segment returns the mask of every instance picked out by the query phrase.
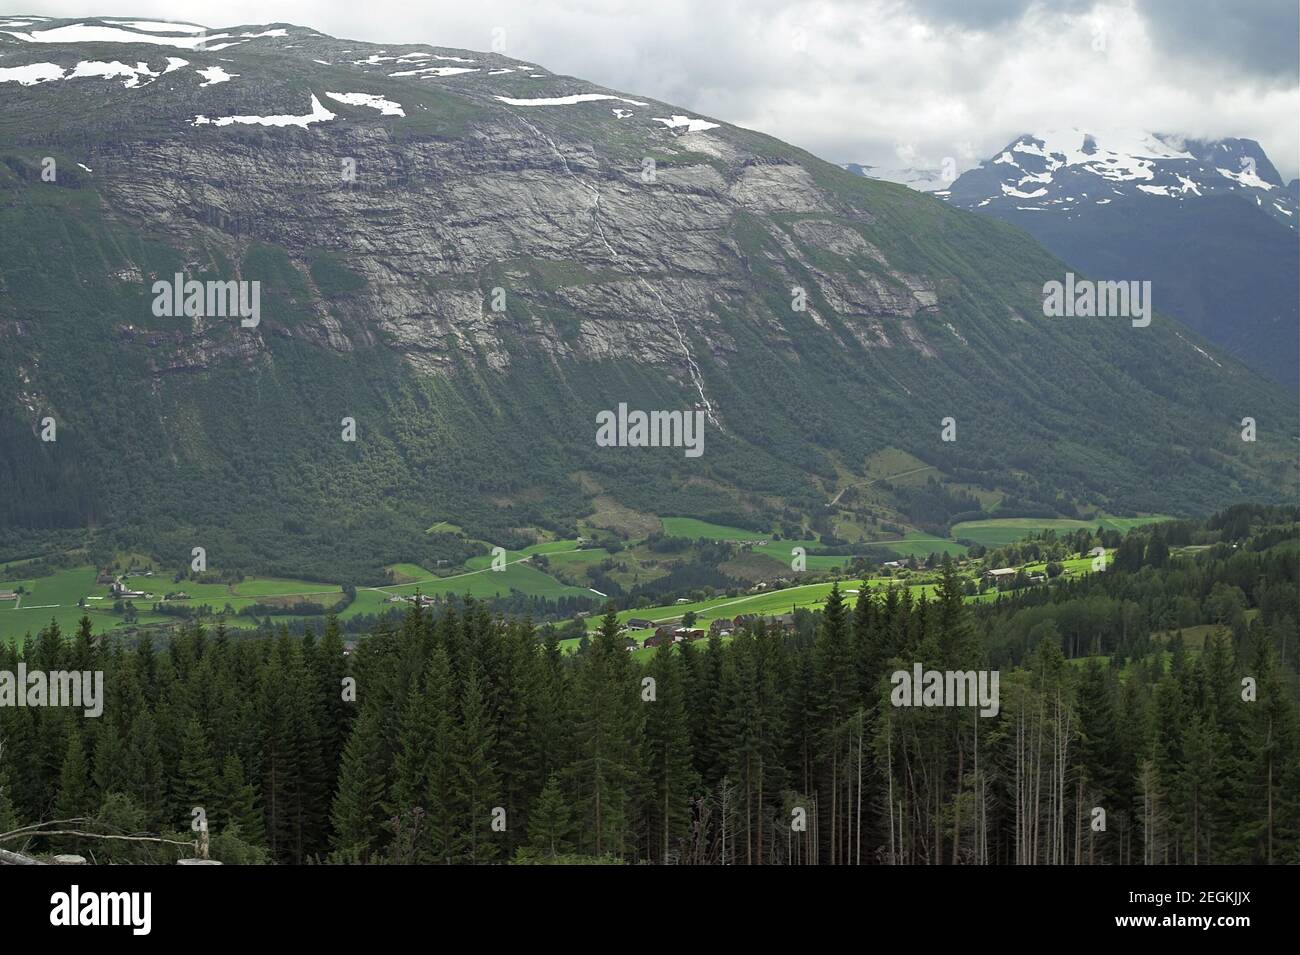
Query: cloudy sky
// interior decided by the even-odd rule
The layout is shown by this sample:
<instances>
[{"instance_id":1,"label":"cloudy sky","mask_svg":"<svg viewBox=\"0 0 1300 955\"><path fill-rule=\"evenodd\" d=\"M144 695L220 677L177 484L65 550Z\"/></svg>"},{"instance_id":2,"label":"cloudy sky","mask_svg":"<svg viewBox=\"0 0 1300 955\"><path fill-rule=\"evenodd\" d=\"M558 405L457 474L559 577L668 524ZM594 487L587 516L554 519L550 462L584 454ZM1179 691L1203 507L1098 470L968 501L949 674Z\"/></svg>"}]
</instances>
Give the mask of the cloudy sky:
<instances>
[{"instance_id":1,"label":"cloudy sky","mask_svg":"<svg viewBox=\"0 0 1300 955\"><path fill-rule=\"evenodd\" d=\"M1259 140L1286 180L1296 176L1300 157L1300 7L1295 0L829 0L820 3L765 0L411 0L288 0L18 0L5 7L15 12L67 17L98 14L179 19L214 27L285 21L341 37L384 43L421 42L483 51L500 39L507 54L614 88L646 95L778 136L830 160L888 166L938 167L951 156L960 170L976 164L1022 132L1069 125L1096 130L1133 127L1197 137L1241 136Z\"/></svg>"}]
</instances>

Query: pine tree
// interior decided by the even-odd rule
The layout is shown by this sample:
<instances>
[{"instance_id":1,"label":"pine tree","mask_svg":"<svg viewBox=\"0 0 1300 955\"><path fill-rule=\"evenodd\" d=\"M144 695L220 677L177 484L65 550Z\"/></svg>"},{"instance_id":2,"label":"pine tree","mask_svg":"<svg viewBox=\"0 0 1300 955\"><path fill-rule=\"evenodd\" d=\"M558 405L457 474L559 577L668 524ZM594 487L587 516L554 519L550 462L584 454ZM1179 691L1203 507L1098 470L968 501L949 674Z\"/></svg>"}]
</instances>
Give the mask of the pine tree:
<instances>
[{"instance_id":1,"label":"pine tree","mask_svg":"<svg viewBox=\"0 0 1300 955\"><path fill-rule=\"evenodd\" d=\"M453 750L455 729L449 660L444 649L439 645L432 650L420 684L408 697L397 732L397 747L389 809L389 816L405 818L416 808L422 811L422 830L416 858L432 862L450 862L459 829L455 814L452 780L455 768Z\"/></svg>"},{"instance_id":2,"label":"pine tree","mask_svg":"<svg viewBox=\"0 0 1300 955\"><path fill-rule=\"evenodd\" d=\"M260 846L264 841L264 818L257 804L257 790L246 778L242 763L236 754L230 753L225 758L216 787L217 824L223 829L231 828L236 830L241 840L251 845Z\"/></svg>"},{"instance_id":3,"label":"pine tree","mask_svg":"<svg viewBox=\"0 0 1300 955\"><path fill-rule=\"evenodd\" d=\"M331 614L327 620L325 630L313 656L310 668L322 719L320 738L321 761L326 772L321 784L326 792L333 792L337 783L337 776L343 749L352 720L354 705L343 700L343 681L347 674L347 658L344 654L344 646L336 615Z\"/></svg>"},{"instance_id":4,"label":"pine tree","mask_svg":"<svg viewBox=\"0 0 1300 955\"><path fill-rule=\"evenodd\" d=\"M138 713L132 724L126 749L125 776L129 790L127 794L143 813L148 825L153 828L160 828L165 822L174 825L176 820L165 820L166 810L166 778L165 769L155 730L155 721L149 710L145 709Z\"/></svg>"},{"instance_id":5,"label":"pine tree","mask_svg":"<svg viewBox=\"0 0 1300 955\"><path fill-rule=\"evenodd\" d=\"M634 813L633 788L639 773L639 742L642 713L629 658L622 645L617 617L611 607L581 660L575 696L576 712L574 731L577 757L571 768L579 813L580 832L584 847L598 855L609 853L620 854L627 850Z\"/></svg>"},{"instance_id":6,"label":"pine tree","mask_svg":"<svg viewBox=\"0 0 1300 955\"><path fill-rule=\"evenodd\" d=\"M1257 700L1247 708L1246 752L1250 755L1246 770L1244 792L1247 808L1240 819L1242 841L1248 854L1245 861L1271 864L1282 860L1282 848L1289 840L1294 845L1300 826L1300 788L1289 785L1288 768L1296 763L1298 741L1295 708L1287 693L1277 667L1273 649L1262 632L1252 654L1251 668L1257 681Z\"/></svg>"},{"instance_id":7,"label":"pine tree","mask_svg":"<svg viewBox=\"0 0 1300 955\"><path fill-rule=\"evenodd\" d=\"M3 750L0 748L0 833L10 832L20 826L16 808L10 794L11 788L3 758Z\"/></svg>"},{"instance_id":8,"label":"pine tree","mask_svg":"<svg viewBox=\"0 0 1300 955\"><path fill-rule=\"evenodd\" d=\"M822 831L832 865L845 860L845 841L844 770L847 720L856 712L857 679L848 613L836 582L827 598L820 629L814 649L814 685L816 689L816 744L823 770L818 807L824 818Z\"/></svg>"},{"instance_id":9,"label":"pine tree","mask_svg":"<svg viewBox=\"0 0 1300 955\"><path fill-rule=\"evenodd\" d=\"M1121 803L1119 781L1121 777L1123 751L1117 725L1115 696L1116 690L1113 676L1095 657L1084 666L1077 695L1080 724L1078 755L1084 794L1088 800L1088 807L1099 806L1106 810L1112 826L1118 824L1127 807ZM1096 861L1095 852L1102 851L1102 861L1106 861L1105 848L1111 841L1105 833L1094 833L1089 829L1089 861Z\"/></svg>"},{"instance_id":10,"label":"pine tree","mask_svg":"<svg viewBox=\"0 0 1300 955\"><path fill-rule=\"evenodd\" d=\"M61 768L56 809L56 818L65 820L90 815L93 811L88 765L80 733L75 726L68 735L68 747ZM75 852L80 844L77 839L66 843L70 851Z\"/></svg>"},{"instance_id":11,"label":"pine tree","mask_svg":"<svg viewBox=\"0 0 1300 955\"><path fill-rule=\"evenodd\" d=\"M127 748L117 730L115 721L109 718L99 729L95 743L93 781L99 802L112 793L124 793L130 790L129 779L127 775L126 760Z\"/></svg>"},{"instance_id":12,"label":"pine tree","mask_svg":"<svg viewBox=\"0 0 1300 955\"><path fill-rule=\"evenodd\" d=\"M530 815L529 830L529 841L534 848L552 857L569 852L573 846L570 839L573 829L573 822L570 807L557 775L552 774L548 779L539 797L536 807Z\"/></svg>"},{"instance_id":13,"label":"pine tree","mask_svg":"<svg viewBox=\"0 0 1300 955\"><path fill-rule=\"evenodd\" d=\"M464 860L473 863L489 861L495 857L504 839L497 836L492 827L500 796L498 771L492 757L494 738L476 664L471 666L464 681L461 703L461 721L455 739L454 761L455 767L454 792L461 825L458 853ZM512 821L507 814L505 821L508 828Z\"/></svg>"},{"instance_id":14,"label":"pine tree","mask_svg":"<svg viewBox=\"0 0 1300 955\"><path fill-rule=\"evenodd\" d=\"M216 803L217 790L217 776L206 733L197 718L191 717L186 724L182 738L182 750L177 773L177 778L173 801L178 818L189 819L194 808L202 808L209 817L221 815Z\"/></svg>"},{"instance_id":15,"label":"pine tree","mask_svg":"<svg viewBox=\"0 0 1300 955\"><path fill-rule=\"evenodd\" d=\"M651 843L659 862L670 862L671 847L688 835L691 819L691 798L699 782L693 766L683 678L673 644L665 642L660 645L653 658L649 673L654 682L654 699L642 702L646 710L644 761L647 787L646 812L653 829Z\"/></svg>"},{"instance_id":16,"label":"pine tree","mask_svg":"<svg viewBox=\"0 0 1300 955\"><path fill-rule=\"evenodd\" d=\"M505 627L500 671L494 680L497 698L494 761L499 769L501 801L510 822L506 842L511 846L521 844L526 833L529 808L539 793L544 781L539 774L540 754L530 717L538 711L536 697L541 689L541 662L536 652L532 626L516 623Z\"/></svg>"},{"instance_id":17,"label":"pine tree","mask_svg":"<svg viewBox=\"0 0 1300 955\"><path fill-rule=\"evenodd\" d=\"M381 738L384 732L375 707L367 706L361 713L345 746L339 777L339 788L333 804L332 817L337 858L367 861L380 846L384 823L382 804L387 786L381 752Z\"/></svg>"}]
</instances>

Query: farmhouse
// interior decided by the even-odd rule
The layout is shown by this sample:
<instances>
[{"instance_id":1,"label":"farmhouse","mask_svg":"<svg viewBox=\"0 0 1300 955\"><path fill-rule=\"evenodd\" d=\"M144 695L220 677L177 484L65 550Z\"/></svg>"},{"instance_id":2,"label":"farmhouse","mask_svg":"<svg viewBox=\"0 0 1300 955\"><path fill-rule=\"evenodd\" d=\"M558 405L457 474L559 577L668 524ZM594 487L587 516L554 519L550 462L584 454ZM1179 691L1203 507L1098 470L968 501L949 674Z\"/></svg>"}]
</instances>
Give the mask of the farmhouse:
<instances>
[{"instance_id":1,"label":"farmhouse","mask_svg":"<svg viewBox=\"0 0 1300 955\"><path fill-rule=\"evenodd\" d=\"M630 618L625 625L630 629L636 630L643 629L653 629L655 625L654 621L643 618Z\"/></svg>"},{"instance_id":2,"label":"farmhouse","mask_svg":"<svg viewBox=\"0 0 1300 955\"><path fill-rule=\"evenodd\" d=\"M996 583L1004 581L1013 581L1018 570L1015 568L988 569L983 574L984 578Z\"/></svg>"},{"instance_id":3,"label":"farmhouse","mask_svg":"<svg viewBox=\"0 0 1300 955\"><path fill-rule=\"evenodd\" d=\"M11 590L0 590L0 600L11 600L16 599L17 595L15 591Z\"/></svg>"}]
</instances>

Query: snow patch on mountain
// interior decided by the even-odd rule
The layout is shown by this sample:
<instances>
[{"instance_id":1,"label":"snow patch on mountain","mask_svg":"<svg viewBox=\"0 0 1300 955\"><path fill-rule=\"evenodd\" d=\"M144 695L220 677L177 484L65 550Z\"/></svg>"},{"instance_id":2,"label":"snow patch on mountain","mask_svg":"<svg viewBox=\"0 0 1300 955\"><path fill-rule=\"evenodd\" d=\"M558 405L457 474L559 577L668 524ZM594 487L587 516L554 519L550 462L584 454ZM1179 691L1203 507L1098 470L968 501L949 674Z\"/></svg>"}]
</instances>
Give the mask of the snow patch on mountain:
<instances>
[{"instance_id":1,"label":"snow patch on mountain","mask_svg":"<svg viewBox=\"0 0 1300 955\"><path fill-rule=\"evenodd\" d=\"M1216 166L1216 171L1222 176L1249 187L1267 190L1275 188L1274 184L1269 183L1261 179L1257 174L1253 166L1248 166L1237 172Z\"/></svg>"},{"instance_id":2,"label":"snow patch on mountain","mask_svg":"<svg viewBox=\"0 0 1300 955\"><path fill-rule=\"evenodd\" d=\"M196 72L206 80L199 87L206 87L216 85L220 83L227 82L240 74L233 74L227 73L221 66L212 66L212 67L197 69Z\"/></svg>"},{"instance_id":3,"label":"snow patch on mountain","mask_svg":"<svg viewBox=\"0 0 1300 955\"><path fill-rule=\"evenodd\" d=\"M11 82L16 82L24 86L30 86L45 82L62 79L65 70L56 64L43 62L14 67L0 68L0 83Z\"/></svg>"},{"instance_id":4,"label":"snow patch on mountain","mask_svg":"<svg viewBox=\"0 0 1300 955\"><path fill-rule=\"evenodd\" d=\"M163 36L114 27L79 23L27 32L2 31L26 43L134 43L169 46L188 49L220 49L230 44L207 46L214 41L231 38L231 34L223 34L196 36Z\"/></svg>"},{"instance_id":5,"label":"snow patch on mountain","mask_svg":"<svg viewBox=\"0 0 1300 955\"><path fill-rule=\"evenodd\" d=\"M137 88L148 84L158 77L186 65L189 61L169 56L166 68L159 72L152 71L146 62L138 62L133 66L117 61L80 61L71 70L49 62L34 63L18 67L0 68L0 83L16 82L24 86L31 86L50 81L94 78L103 79L124 79L123 88Z\"/></svg>"},{"instance_id":6,"label":"snow patch on mountain","mask_svg":"<svg viewBox=\"0 0 1300 955\"><path fill-rule=\"evenodd\" d=\"M396 72L388 74L393 77L424 76L434 76L441 77L452 76L467 73L478 72L478 68L454 67L428 67Z\"/></svg>"},{"instance_id":7,"label":"snow patch on mountain","mask_svg":"<svg viewBox=\"0 0 1300 955\"><path fill-rule=\"evenodd\" d=\"M306 128L313 123L335 120L337 116L320 103L319 99L313 94L311 98L312 111L305 115L277 115L267 116L241 115L222 117L212 119L201 114L196 116L190 125L197 126L207 125L224 126L235 124L280 127L296 126Z\"/></svg>"},{"instance_id":8,"label":"snow patch on mountain","mask_svg":"<svg viewBox=\"0 0 1300 955\"><path fill-rule=\"evenodd\" d=\"M515 98L497 95L496 99L508 105L526 107L573 105L588 102L606 100L615 100L639 106L646 106L650 104L623 97L607 94L587 93L556 97L526 98Z\"/></svg>"},{"instance_id":9,"label":"snow patch on mountain","mask_svg":"<svg viewBox=\"0 0 1300 955\"><path fill-rule=\"evenodd\" d=\"M327 97L346 105L363 106L378 110L383 115L402 116L406 115L402 106L398 103L386 99L378 95L358 92L346 93L326 92Z\"/></svg>"},{"instance_id":10,"label":"snow patch on mountain","mask_svg":"<svg viewBox=\"0 0 1300 955\"><path fill-rule=\"evenodd\" d=\"M659 122L671 129L684 127L689 132L697 132L719 127L719 124L697 118L693 118L682 115L674 115L670 118L651 117L655 122ZM635 105L649 105L643 103L639 103ZM630 100L626 102L635 102Z\"/></svg>"}]
</instances>

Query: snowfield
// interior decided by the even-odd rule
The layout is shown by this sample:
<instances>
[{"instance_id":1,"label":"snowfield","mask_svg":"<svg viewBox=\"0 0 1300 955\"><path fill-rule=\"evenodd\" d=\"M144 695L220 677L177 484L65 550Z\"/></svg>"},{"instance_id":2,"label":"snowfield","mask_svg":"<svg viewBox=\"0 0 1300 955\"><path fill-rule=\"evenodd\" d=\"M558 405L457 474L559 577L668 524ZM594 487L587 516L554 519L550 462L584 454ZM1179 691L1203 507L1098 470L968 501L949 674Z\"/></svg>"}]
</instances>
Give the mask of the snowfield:
<instances>
[{"instance_id":1,"label":"snowfield","mask_svg":"<svg viewBox=\"0 0 1300 955\"><path fill-rule=\"evenodd\" d=\"M526 107L572 105L587 102L607 100L615 100L639 106L646 106L650 104L623 97L607 94L588 93L556 97L528 98L514 98L497 95L496 99L509 105Z\"/></svg>"},{"instance_id":2,"label":"snowfield","mask_svg":"<svg viewBox=\"0 0 1300 955\"><path fill-rule=\"evenodd\" d=\"M224 126L235 124L280 127L296 126L305 128L314 123L336 120L337 116L322 105L314 93L311 97L312 112L305 115L246 116L242 115L223 117L212 119L201 114L196 116L190 125L197 126L207 125Z\"/></svg>"},{"instance_id":3,"label":"snowfield","mask_svg":"<svg viewBox=\"0 0 1300 955\"><path fill-rule=\"evenodd\" d=\"M405 116L404 108L398 103L390 101L378 95L357 92L349 93L341 93L327 92L326 96L336 101L347 105L364 106L379 110L382 115Z\"/></svg>"}]
</instances>

